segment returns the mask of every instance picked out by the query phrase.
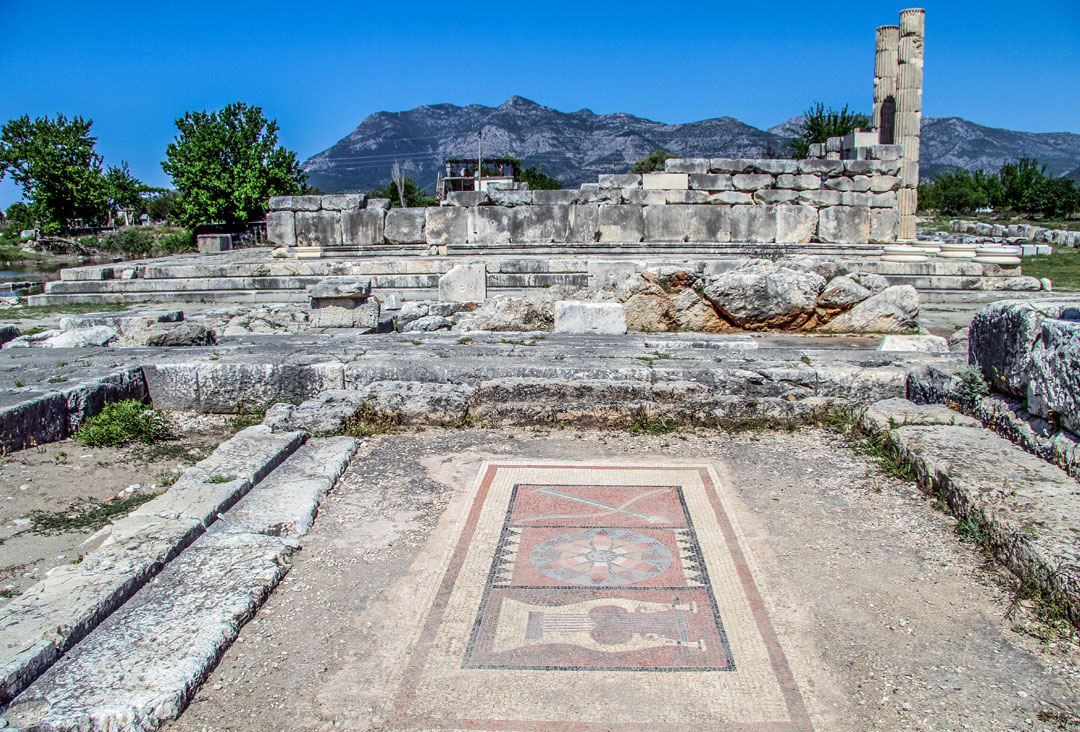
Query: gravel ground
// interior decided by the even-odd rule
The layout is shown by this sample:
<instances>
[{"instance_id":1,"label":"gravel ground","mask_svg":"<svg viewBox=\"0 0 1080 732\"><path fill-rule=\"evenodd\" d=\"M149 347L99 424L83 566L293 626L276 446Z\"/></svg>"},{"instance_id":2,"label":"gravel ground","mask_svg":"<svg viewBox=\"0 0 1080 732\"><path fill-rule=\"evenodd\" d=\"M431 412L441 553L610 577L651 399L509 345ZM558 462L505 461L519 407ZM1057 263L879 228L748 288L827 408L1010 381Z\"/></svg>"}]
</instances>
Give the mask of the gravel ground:
<instances>
[{"instance_id":1,"label":"gravel ground","mask_svg":"<svg viewBox=\"0 0 1080 732\"><path fill-rule=\"evenodd\" d=\"M789 649L803 660L801 685L821 730L1060 730L1062 712L1077 712L1077 647L1065 639L1045 641L1012 629L1032 619L1024 608L1009 617L1008 577L986 563L979 551L955 537L952 519L936 510L915 485L884 476L835 435L817 431L729 435L714 433L653 436L567 431L430 430L368 439L324 506L288 577L242 633L181 718L165 727L172 732L361 729L379 729L379 707L390 702L390 692L361 681L383 657L387 642L368 630L385 618L380 595L438 547L423 547L449 501L470 485L483 458L495 457L581 461L601 459L647 460L663 458L712 462L728 474L740 505L738 519L748 537Z\"/></svg>"}]
</instances>

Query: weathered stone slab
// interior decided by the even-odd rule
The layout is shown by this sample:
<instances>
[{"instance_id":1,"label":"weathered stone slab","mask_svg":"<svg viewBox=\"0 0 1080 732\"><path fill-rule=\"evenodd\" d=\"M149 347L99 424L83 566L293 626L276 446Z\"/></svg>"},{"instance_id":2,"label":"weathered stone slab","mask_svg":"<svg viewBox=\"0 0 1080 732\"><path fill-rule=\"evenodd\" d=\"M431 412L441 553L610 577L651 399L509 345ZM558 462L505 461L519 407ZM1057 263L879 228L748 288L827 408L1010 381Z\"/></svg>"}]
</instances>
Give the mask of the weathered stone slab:
<instances>
[{"instance_id":1,"label":"weathered stone slab","mask_svg":"<svg viewBox=\"0 0 1080 732\"><path fill-rule=\"evenodd\" d=\"M490 203L490 199L485 191L455 191L447 194L446 199L447 203L451 206L468 207L470 208Z\"/></svg>"},{"instance_id":2,"label":"weathered stone slab","mask_svg":"<svg viewBox=\"0 0 1080 732\"><path fill-rule=\"evenodd\" d=\"M901 351L925 353L948 353L950 348L947 340L941 336L927 335L887 335L877 349L881 351Z\"/></svg>"},{"instance_id":3,"label":"weathered stone slab","mask_svg":"<svg viewBox=\"0 0 1080 732\"><path fill-rule=\"evenodd\" d=\"M753 161L753 168L754 172L766 174L774 176L785 174L794 174L798 172L798 161L779 158L774 159L758 159Z\"/></svg>"},{"instance_id":4,"label":"weathered stone slab","mask_svg":"<svg viewBox=\"0 0 1080 732\"><path fill-rule=\"evenodd\" d=\"M869 241L871 220L869 209L862 206L831 206L820 210L817 236L819 241L830 243L864 243Z\"/></svg>"},{"instance_id":5,"label":"weathered stone slab","mask_svg":"<svg viewBox=\"0 0 1080 732\"><path fill-rule=\"evenodd\" d=\"M488 192L489 197L493 205L512 207L530 205L534 202L533 191L525 189L515 189L491 188Z\"/></svg>"},{"instance_id":6,"label":"weathered stone slab","mask_svg":"<svg viewBox=\"0 0 1080 732\"><path fill-rule=\"evenodd\" d=\"M379 302L373 299L343 298L333 299L312 299L310 309L310 326L314 328L353 328L374 331L378 326L381 309Z\"/></svg>"},{"instance_id":7,"label":"weathered stone slab","mask_svg":"<svg viewBox=\"0 0 1080 732\"><path fill-rule=\"evenodd\" d=\"M448 272L440 277L438 285L439 293L439 300L447 302L484 302L486 298L486 282L487 276L486 265L482 263L456 265Z\"/></svg>"},{"instance_id":8,"label":"weathered stone slab","mask_svg":"<svg viewBox=\"0 0 1080 732\"><path fill-rule=\"evenodd\" d=\"M779 205L775 207L776 217L776 226L775 241L783 242L805 243L811 241L816 234L818 222L818 213L816 209L810 206L798 205Z\"/></svg>"},{"instance_id":9,"label":"weathered stone slab","mask_svg":"<svg viewBox=\"0 0 1080 732\"><path fill-rule=\"evenodd\" d=\"M327 247L340 246L342 242L342 215L337 212L297 212L295 224L296 242L297 246L308 247ZM354 215L359 212L351 212L348 216Z\"/></svg>"},{"instance_id":10,"label":"weathered stone slab","mask_svg":"<svg viewBox=\"0 0 1080 732\"><path fill-rule=\"evenodd\" d=\"M387 212L384 225L384 235L387 242L393 244L414 244L426 242L424 231L426 216L426 208L395 208Z\"/></svg>"},{"instance_id":11,"label":"weathered stone slab","mask_svg":"<svg viewBox=\"0 0 1080 732\"><path fill-rule=\"evenodd\" d=\"M533 191L533 202L537 205L571 205L579 202L580 195L580 191L569 189L563 190L539 190Z\"/></svg>"},{"instance_id":12,"label":"weathered stone slab","mask_svg":"<svg viewBox=\"0 0 1080 732\"><path fill-rule=\"evenodd\" d=\"M642 183L642 176L639 174L601 174L599 177L599 187L602 189L611 189L640 188Z\"/></svg>"},{"instance_id":13,"label":"weathered stone slab","mask_svg":"<svg viewBox=\"0 0 1080 732\"><path fill-rule=\"evenodd\" d=\"M570 222L570 211L568 206L544 205L534 205L525 207L518 207L511 210L510 223L510 236L512 242L539 243L566 242Z\"/></svg>"},{"instance_id":14,"label":"weathered stone slab","mask_svg":"<svg viewBox=\"0 0 1080 732\"><path fill-rule=\"evenodd\" d=\"M899 213L896 209L880 208L872 208L870 212L870 228L869 243L895 243L899 224Z\"/></svg>"},{"instance_id":15,"label":"weathered stone slab","mask_svg":"<svg viewBox=\"0 0 1080 732\"><path fill-rule=\"evenodd\" d=\"M982 426L978 419L959 413L942 405L918 405L906 399L897 397L873 403L862 413L860 420L863 424L877 432L884 433L891 429L911 425L938 425L976 427Z\"/></svg>"},{"instance_id":16,"label":"weathered stone slab","mask_svg":"<svg viewBox=\"0 0 1080 732\"><path fill-rule=\"evenodd\" d=\"M360 298L365 298L370 295L371 283L371 278L343 277L328 277L321 280L316 284L307 286L306 291L309 297L315 299Z\"/></svg>"},{"instance_id":17,"label":"weathered stone slab","mask_svg":"<svg viewBox=\"0 0 1080 732\"><path fill-rule=\"evenodd\" d=\"M469 233L469 243L509 243L511 239L511 209L503 206L481 206L468 209Z\"/></svg>"},{"instance_id":18,"label":"weathered stone slab","mask_svg":"<svg viewBox=\"0 0 1080 732\"><path fill-rule=\"evenodd\" d=\"M366 197L364 194L356 193L347 193L343 194L330 194L321 196L321 206L322 210L331 211L341 211L359 209L364 205Z\"/></svg>"},{"instance_id":19,"label":"weathered stone slab","mask_svg":"<svg viewBox=\"0 0 1080 732\"><path fill-rule=\"evenodd\" d=\"M625 311L620 303L598 303L574 301L557 301L554 306L554 331L560 333L587 333L626 334L627 326Z\"/></svg>"},{"instance_id":20,"label":"weathered stone slab","mask_svg":"<svg viewBox=\"0 0 1080 732\"><path fill-rule=\"evenodd\" d=\"M646 190L683 190L688 189L689 185L688 176L686 173L648 173L642 176L642 188Z\"/></svg>"},{"instance_id":21,"label":"weathered stone slab","mask_svg":"<svg viewBox=\"0 0 1080 732\"><path fill-rule=\"evenodd\" d=\"M634 205L601 205L598 209L598 221L599 241L606 242L641 242L644 236L644 216L642 207Z\"/></svg>"},{"instance_id":22,"label":"weathered stone slab","mask_svg":"<svg viewBox=\"0 0 1080 732\"><path fill-rule=\"evenodd\" d=\"M645 242L725 242L731 239L730 208L723 206L713 206L648 206L644 208Z\"/></svg>"},{"instance_id":23,"label":"weathered stone slab","mask_svg":"<svg viewBox=\"0 0 1080 732\"><path fill-rule=\"evenodd\" d=\"M906 333L918 327L919 295L911 285L901 285L887 288L881 292L861 302L832 320L817 328L818 332L835 333Z\"/></svg>"},{"instance_id":24,"label":"weathered stone slab","mask_svg":"<svg viewBox=\"0 0 1080 732\"><path fill-rule=\"evenodd\" d=\"M670 158L665 161L665 172L670 173L699 174L704 174L709 172L710 162L709 158Z\"/></svg>"},{"instance_id":25,"label":"weathered stone slab","mask_svg":"<svg viewBox=\"0 0 1080 732\"><path fill-rule=\"evenodd\" d=\"M724 191L732 190L732 179L730 174L712 174L704 173L702 174L691 174L689 177L689 187L693 190Z\"/></svg>"},{"instance_id":26,"label":"weathered stone slab","mask_svg":"<svg viewBox=\"0 0 1080 732\"><path fill-rule=\"evenodd\" d=\"M197 248L200 253L217 253L231 251L233 248L232 236L229 234L202 234L197 236Z\"/></svg>"},{"instance_id":27,"label":"weathered stone slab","mask_svg":"<svg viewBox=\"0 0 1080 732\"><path fill-rule=\"evenodd\" d=\"M374 209L370 208L364 209L345 211L340 214L341 226L341 234L337 243L347 246L365 246L385 243L385 220L387 213L384 209ZM299 227L299 213L298 216L298 242L300 242Z\"/></svg>"},{"instance_id":28,"label":"weathered stone slab","mask_svg":"<svg viewBox=\"0 0 1080 732\"><path fill-rule=\"evenodd\" d=\"M468 241L469 227L468 214L467 210L456 206L425 207L425 225L424 229L426 242L433 245L442 245L450 243L464 243Z\"/></svg>"},{"instance_id":29,"label":"weathered stone slab","mask_svg":"<svg viewBox=\"0 0 1080 732\"><path fill-rule=\"evenodd\" d=\"M776 241L777 225L776 207L771 205L740 205L731 207L731 237L734 242L754 242L767 243Z\"/></svg>"},{"instance_id":30,"label":"weathered stone slab","mask_svg":"<svg viewBox=\"0 0 1080 732\"><path fill-rule=\"evenodd\" d=\"M295 214L291 211L271 211L266 215L267 237L268 242L279 246L292 247L296 245Z\"/></svg>"},{"instance_id":31,"label":"weathered stone slab","mask_svg":"<svg viewBox=\"0 0 1080 732\"><path fill-rule=\"evenodd\" d=\"M709 172L713 173L728 174L738 174L751 172L754 168L754 161L749 159L711 158Z\"/></svg>"},{"instance_id":32,"label":"weathered stone slab","mask_svg":"<svg viewBox=\"0 0 1080 732\"><path fill-rule=\"evenodd\" d=\"M371 210L378 210L387 211L391 209L392 205L392 201L388 198L368 198L365 203L365 208Z\"/></svg>"},{"instance_id":33,"label":"weathered stone slab","mask_svg":"<svg viewBox=\"0 0 1080 732\"><path fill-rule=\"evenodd\" d=\"M744 173L732 175L732 184L734 189L740 191L756 191L760 189L772 187L775 183L775 178L771 175L759 173Z\"/></svg>"}]
</instances>

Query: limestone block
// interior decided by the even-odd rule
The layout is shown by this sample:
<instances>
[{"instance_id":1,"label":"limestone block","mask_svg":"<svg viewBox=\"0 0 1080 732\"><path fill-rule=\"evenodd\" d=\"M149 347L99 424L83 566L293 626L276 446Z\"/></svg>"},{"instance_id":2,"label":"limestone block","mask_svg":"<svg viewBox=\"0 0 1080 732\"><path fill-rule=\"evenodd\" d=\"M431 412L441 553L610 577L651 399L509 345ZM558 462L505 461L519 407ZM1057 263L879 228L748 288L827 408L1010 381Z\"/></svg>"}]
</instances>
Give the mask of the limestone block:
<instances>
[{"instance_id":1,"label":"limestone block","mask_svg":"<svg viewBox=\"0 0 1080 732\"><path fill-rule=\"evenodd\" d=\"M655 190L688 189L689 185L687 173L647 173L642 178L642 187L646 190Z\"/></svg>"},{"instance_id":2,"label":"limestone block","mask_svg":"<svg viewBox=\"0 0 1080 732\"><path fill-rule=\"evenodd\" d=\"M425 243L424 229L426 217L426 208L395 208L387 212L384 226L386 242L393 244L408 244Z\"/></svg>"},{"instance_id":3,"label":"limestone block","mask_svg":"<svg viewBox=\"0 0 1080 732\"><path fill-rule=\"evenodd\" d=\"M626 334L627 326L624 307L620 303L607 302L601 303L573 301L557 301L554 305L554 332L559 333L577 333Z\"/></svg>"},{"instance_id":4,"label":"limestone block","mask_svg":"<svg viewBox=\"0 0 1080 732\"><path fill-rule=\"evenodd\" d=\"M776 183L775 179L772 175L757 173L745 173L732 175L732 182L734 190L743 191L754 191L765 188L770 188Z\"/></svg>"},{"instance_id":5,"label":"limestone block","mask_svg":"<svg viewBox=\"0 0 1080 732\"><path fill-rule=\"evenodd\" d=\"M776 206L768 205L740 205L731 207L731 231L732 241L739 242L745 242L766 243L775 241L777 228Z\"/></svg>"},{"instance_id":6,"label":"limestone block","mask_svg":"<svg viewBox=\"0 0 1080 732\"><path fill-rule=\"evenodd\" d=\"M815 175L801 174L796 175L786 174L782 174L777 177L777 188L788 189L799 191L808 190L816 190L821 188L822 182L821 178Z\"/></svg>"},{"instance_id":7,"label":"limestone block","mask_svg":"<svg viewBox=\"0 0 1080 732\"><path fill-rule=\"evenodd\" d=\"M358 328L370 330L374 329L378 326L380 311L380 304L374 299L333 298L335 299L312 299L309 324L316 328Z\"/></svg>"},{"instance_id":8,"label":"limestone block","mask_svg":"<svg viewBox=\"0 0 1080 732\"><path fill-rule=\"evenodd\" d=\"M510 208L498 206L478 206L468 209L469 233L469 243L493 244L510 242Z\"/></svg>"},{"instance_id":9,"label":"limestone block","mask_svg":"<svg viewBox=\"0 0 1080 732\"><path fill-rule=\"evenodd\" d=\"M837 153L842 151L842 146L843 138L838 136L836 137L828 137L825 144L826 153L837 152Z\"/></svg>"},{"instance_id":10,"label":"limestone block","mask_svg":"<svg viewBox=\"0 0 1080 732\"><path fill-rule=\"evenodd\" d=\"M813 159L823 159L825 156L825 143L813 143L809 145L808 158Z\"/></svg>"},{"instance_id":11,"label":"limestone block","mask_svg":"<svg viewBox=\"0 0 1080 732\"><path fill-rule=\"evenodd\" d=\"M765 189L754 192L753 197L755 203L770 204L780 204L796 202L799 198L799 192L791 190Z\"/></svg>"},{"instance_id":12,"label":"limestone block","mask_svg":"<svg viewBox=\"0 0 1080 732\"><path fill-rule=\"evenodd\" d=\"M331 211L352 210L361 208L366 200L366 195L357 193L349 193L345 194L337 194L323 195L321 198L321 206L322 210Z\"/></svg>"},{"instance_id":13,"label":"limestone block","mask_svg":"<svg viewBox=\"0 0 1080 732\"><path fill-rule=\"evenodd\" d=\"M368 277L361 278L338 276L324 278L315 284L307 286L306 291L310 299L364 299L370 295L371 281Z\"/></svg>"},{"instance_id":14,"label":"limestone block","mask_svg":"<svg viewBox=\"0 0 1080 732\"><path fill-rule=\"evenodd\" d=\"M894 191L870 194L871 198L870 206L877 208L896 208L898 203L897 193Z\"/></svg>"},{"instance_id":15,"label":"limestone block","mask_svg":"<svg viewBox=\"0 0 1080 732\"><path fill-rule=\"evenodd\" d=\"M623 203L623 191L628 189L615 188L611 189L602 189L597 186L592 188L587 188L583 185L576 199L576 203L599 203L618 204Z\"/></svg>"},{"instance_id":16,"label":"limestone block","mask_svg":"<svg viewBox=\"0 0 1080 732\"><path fill-rule=\"evenodd\" d=\"M532 204L534 200L533 195L533 191L529 190L494 188L488 190L488 195L491 203L495 205L511 207Z\"/></svg>"},{"instance_id":17,"label":"limestone block","mask_svg":"<svg viewBox=\"0 0 1080 732\"><path fill-rule=\"evenodd\" d=\"M626 204L641 205L664 205L667 201L667 194L673 191L630 189L620 189L622 193L622 203Z\"/></svg>"},{"instance_id":18,"label":"limestone block","mask_svg":"<svg viewBox=\"0 0 1080 732\"><path fill-rule=\"evenodd\" d=\"M819 213L818 240L827 243L864 243L869 240L870 232L870 208L859 206L833 206L821 209Z\"/></svg>"},{"instance_id":19,"label":"limestone block","mask_svg":"<svg viewBox=\"0 0 1080 732\"><path fill-rule=\"evenodd\" d=\"M723 206L648 206L644 208L645 242L723 242L730 241L730 208Z\"/></svg>"},{"instance_id":20,"label":"limestone block","mask_svg":"<svg viewBox=\"0 0 1080 732\"><path fill-rule=\"evenodd\" d=\"M603 189L640 188L642 184L642 176L639 174L601 174L598 179L600 188Z\"/></svg>"},{"instance_id":21,"label":"limestone block","mask_svg":"<svg viewBox=\"0 0 1080 732\"><path fill-rule=\"evenodd\" d=\"M511 208L510 234L512 242L542 243L561 242L567 241L570 207L563 205L534 205Z\"/></svg>"},{"instance_id":22,"label":"limestone block","mask_svg":"<svg viewBox=\"0 0 1080 732\"><path fill-rule=\"evenodd\" d=\"M898 158L897 160L871 160L872 169L875 174L880 174L890 176L897 176L900 172L901 166L901 162Z\"/></svg>"},{"instance_id":23,"label":"limestone block","mask_svg":"<svg viewBox=\"0 0 1080 732\"><path fill-rule=\"evenodd\" d=\"M701 174L708 173L710 168L710 160L707 158L671 158L665 161L665 172L670 173Z\"/></svg>"},{"instance_id":24,"label":"limestone block","mask_svg":"<svg viewBox=\"0 0 1080 732\"><path fill-rule=\"evenodd\" d=\"M667 190L663 191L643 191L643 193L650 194L663 194L663 204L706 204L710 203L710 192L697 190Z\"/></svg>"},{"instance_id":25,"label":"limestone block","mask_svg":"<svg viewBox=\"0 0 1080 732\"><path fill-rule=\"evenodd\" d=\"M857 159L853 160L843 160L844 168L846 173L854 176L859 175L867 175L873 172L873 163L867 159ZM866 148L857 148L861 150Z\"/></svg>"},{"instance_id":26,"label":"limestone block","mask_svg":"<svg viewBox=\"0 0 1080 732\"><path fill-rule=\"evenodd\" d=\"M732 180L730 174L709 174L691 174L689 178L689 188L696 190L721 191L727 191L732 189Z\"/></svg>"},{"instance_id":27,"label":"limestone block","mask_svg":"<svg viewBox=\"0 0 1080 732\"><path fill-rule=\"evenodd\" d=\"M441 245L449 243L464 243L468 241L469 223L467 209L455 206L425 207L425 223L424 228L426 243L433 245Z\"/></svg>"},{"instance_id":28,"label":"limestone block","mask_svg":"<svg viewBox=\"0 0 1080 732\"><path fill-rule=\"evenodd\" d=\"M753 197L750 193L731 191L721 191L710 194L710 202L713 204L735 205L740 204L753 204Z\"/></svg>"},{"instance_id":29,"label":"limestone block","mask_svg":"<svg viewBox=\"0 0 1080 732\"><path fill-rule=\"evenodd\" d=\"M870 210L870 220L871 224L869 242L874 243L892 243L896 241L899 221L899 212L894 208L875 208Z\"/></svg>"},{"instance_id":30,"label":"limestone block","mask_svg":"<svg viewBox=\"0 0 1080 732\"><path fill-rule=\"evenodd\" d=\"M484 263L456 265L439 278L439 300L446 302L484 302L486 297L487 271Z\"/></svg>"},{"instance_id":31,"label":"limestone block","mask_svg":"<svg viewBox=\"0 0 1080 732\"><path fill-rule=\"evenodd\" d=\"M887 335L882 341L877 350L882 351L894 351L928 353L949 353L949 343L944 337L931 335Z\"/></svg>"},{"instance_id":32,"label":"limestone block","mask_svg":"<svg viewBox=\"0 0 1080 732\"><path fill-rule=\"evenodd\" d=\"M816 234L818 222L818 212L815 207L803 205L778 205L776 209L776 228L775 241L783 243L791 242L798 243L805 243L811 241Z\"/></svg>"},{"instance_id":33,"label":"limestone block","mask_svg":"<svg viewBox=\"0 0 1080 732\"><path fill-rule=\"evenodd\" d=\"M859 192L843 192L841 195L841 204L845 206L857 206L868 207L872 205L874 194Z\"/></svg>"},{"instance_id":34,"label":"limestone block","mask_svg":"<svg viewBox=\"0 0 1080 732\"><path fill-rule=\"evenodd\" d=\"M598 207L598 228L601 242L641 242L644 236L644 217L642 207L633 205L611 205Z\"/></svg>"},{"instance_id":35,"label":"limestone block","mask_svg":"<svg viewBox=\"0 0 1080 732\"><path fill-rule=\"evenodd\" d=\"M822 186L827 190L836 190L846 192L865 192L870 190L871 182L870 177L865 175L858 175L850 177L839 177L826 180Z\"/></svg>"},{"instance_id":36,"label":"limestone block","mask_svg":"<svg viewBox=\"0 0 1080 732\"><path fill-rule=\"evenodd\" d=\"M749 173L753 171L755 161L748 159L712 158L710 161L709 172L714 173L723 173L732 174Z\"/></svg>"},{"instance_id":37,"label":"limestone block","mask_svg":"<svg viewBox=\"0 0 1080 732\"><path fill-rule=\"evenodd\" d=\"M336 212L316 212L298 211L295 216L295 224L296 242L298 246L311 247L333 247L342 245L343 229L342 213ZM347 221L344 227L348 228ZM353 214L360 212L349 212Z\"/></svg>"},{"instance_id":38,"label":"limestone block","mask_svg":"<svg viewBox=\"0 0 1080 732\"><path fill-rule=\"evenodd\" d=\"M340 218L343 224L343 229L339 242L347 246L356 246L380 244L384 243L384 235L386 211L379 209L362 209L342 212ZM299 242L299 218L298 214L297 228Z\"/></svg>"},{"instance_id":39,"label":"limestone block","mask_svg":"<svg viewBox=\"0 0 1080 732\"><path fill-rule=\"evenodd\" d=\"M203 234L197 236L197 248L200 253L215 253L231 251L233 247L232 236L229 234Z\"/></svg>"},{"instance_id":40,"label":"limestone block","mask_svg":"<svg viewBox=\"0 0 1080 732\"><path fill-rule=\"evenodd\" d=\"M902 156L902 145L878 145L870 146L871 160L891 161L900 160Z\"/></svg>"},{"instance_id":41,"label":"limestone block","mask_svg":"<svg viewBox=\"0 0 1080 732\"><path fill-rule=\"evenodd\" d=\"M295 216L292 211L271 211L266 215L267 238L269 242L278 246L291 247L296 246Z\"/></svg>"},{"instance_id":42,"label":"limestone block","mask_svg":"<svg viewBox=\"0 0 1080 732\"><path fill-rule=\"evenodd\" d=\"M836 176L842 174L844 170L844 165L842 161L836 160L827 160L805 159L798 161L798 168L800 173L807 174L821 175L824 178Z\"/></svg>"},{"instance_id":43,"label":"limestone block","mask_svg":"<svg viewBox=\"0 0 1080 732\"><path fill-rule=\"evenodd\" d=\"M321 196L279 196L270 198L269 205L270 210L315 211L321 210Z\"/></svg>"},{"instance_id":44,"label":"limestone block","mask_svg":"<svg viewBox=\"0 0 1080 732\"><path fill-rule=\"evenodd\" d=\"M569 207L569 220L566 241L570 243L580 242L582 243L600 241L599 224L599 204L577 204Z\"/></svg>"},{"instance_id":45,"label":"limestone block","mask_svg":"<svg viewBox=\"0 0 1080 732\"><path fill-rule=\"evenodd\" d=\"M877 174L870 177L870 191L876 193L884 193L898 190L901 182L898 176L884 175Z\"/></svg>"},{"instance_id":46,"label":"limestone block","mask_svg":"<svg viewBox=\"0 0 1080 732\"><path fill-rule=\"evenodd\" d=\"M376 210L390 210L392 202L387 198L370 198L366 200L365 208L369 209Z\"/></svg>"},{"instance_id":47,"label":"limestone block","mask_svg":"<svg viewBox=\"0 0 1080 732\"><path fill-rule=\"evenodd\" d=\"M483 191L456 191L446 194L446 200L450 206L473 207L488 204L490 201L487 193Z\"/></svg>"},{"instance_id":48,"label":"limestone block","mask_svg":"<svg viewBox=\"0 0 1080 732\"><path fill-rule=\"evenodd\" d=\"M533 191L533 203L537 205L569 205L578 203L579 192L572 189L566 190L537 190Z\"/></svg>"},{"instance_id":49,"label":"limestone block","mask_svg":"<svg viewBox=\"0 0 1080 732\"><path fill-rule=\"evenodd\" d=\"M842 200L842 193L838 191L814 190L807 190L799 193L799 200L804 203L813 206L832 206L839 205Z\"/></svg>"},{"instance_id":50,"label":"limestone block","mask_svg":"<svg viewBox=\"0 0 1080 732\"><path fill-rule=\"evenodd\" d=\"M757 173L769 174L770 175L793 174L798 173L798 161L787 159L760 159L753 161L753 171Z\"/></svg>"}]
</instances>

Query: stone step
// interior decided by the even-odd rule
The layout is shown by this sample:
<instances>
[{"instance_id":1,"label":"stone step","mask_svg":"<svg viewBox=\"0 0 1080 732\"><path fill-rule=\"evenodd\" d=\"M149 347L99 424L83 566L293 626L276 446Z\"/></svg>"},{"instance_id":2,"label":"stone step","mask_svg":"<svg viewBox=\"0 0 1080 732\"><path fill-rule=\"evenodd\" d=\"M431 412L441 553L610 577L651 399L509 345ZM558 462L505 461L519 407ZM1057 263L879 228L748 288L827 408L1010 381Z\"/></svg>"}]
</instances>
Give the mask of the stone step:
<instances>
[{"instance_id":1,"label":"stone step","mask_svg":"<svg viewBox=\"0 0 1080 732\"><path fill-rule=\"evenodd\" d=\"M882 434L914 469L925 489L944 500L958 520L971 522L988 536L992 553L1022 582L1035 584L1060 601L1075 623L1080 624L1080 541L1075 524L1080 513L1080 481L982 426L978 421L937 405L920 406L903 399L890 399L872 405L861 418L865 428Z\"/></svg>"},{"instance_id":2,"label":"stone step","mask_svg":"<svg viewBox=\"0 0 1080 732\"><path fill-rule=\"evenodd\" d=\"M171 488L126 517L99 532L100 545L75 565L63 565L48 572L44 579L0 609L0 705L8 701L147 582L224 511L288 457L305 441L305 433L294 431L275 434L262 425L243 430L217 448L209 457L187 470ZM221 477L232 478L226 482L217 482Z\"/></svg>"},{"instance_id":3,"label":"stone step","mask_svg":"<svg viewBox=\"0 0 1080 732\"><path fill-rule=\"evenodd\" d=\"M178 716L203 679L289 568L289 557L311 526L319 506L354 456L358 444L351 437L312 439L266 476L201 537L160 573L154 583L142 589L16 699L4 717L17 728L35 725L34 729L155 729L163 722Z\"/></svg>"}]
</instances>

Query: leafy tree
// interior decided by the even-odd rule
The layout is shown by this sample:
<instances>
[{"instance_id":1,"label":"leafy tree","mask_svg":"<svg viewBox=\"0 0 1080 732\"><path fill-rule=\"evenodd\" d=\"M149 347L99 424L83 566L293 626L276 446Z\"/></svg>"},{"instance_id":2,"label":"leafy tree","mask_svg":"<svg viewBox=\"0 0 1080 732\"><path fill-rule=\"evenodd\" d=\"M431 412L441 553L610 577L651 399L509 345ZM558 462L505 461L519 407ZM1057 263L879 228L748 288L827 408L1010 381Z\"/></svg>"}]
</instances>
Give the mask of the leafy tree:
<instances>
[{"instance_id":1,"label":"leafy tree","mask_svg":"<svg viewBox=\"0 0 1080 732\"><path fill-rule=\"evenodd\" d=\"M138 179L131 175L127 163L123 161L119 167L113 166L109 167L104 175L105 191L106 198L110 208L111 215L115 215L119 209L133 209L137 215L143 212L145 204L141 194L145 187Z\"/></svg>"},{"instance_id":2,"label":"leafy tree","mask_svg":"<svg viewBox=\"0 0 1080 732\"><path fill-rule=\"evenodd\" d=\"M145 199L145 206L146 212L152 222L169 222L173 217L178 195L175 190L167 189L151 189L146 191L151 194L151 198Z\"/></svg>"},{"instance_id":3,"label":"leafy tree","mask_svg":"<svg viewBox=\"0 0 1080 732\"><path fill-rule=\"evenodd\" d=\"M663 149L657 149L648 154L645 158L639 160L630 168L629 173L636 174L643 174L658 171L662 171L665 169L664 164L667 159L677 157Z\"/></svg>"},{"instance_id":4,"label":"leafy tree","mask_svg":"<svg viewBox=\"0 0 1080 732\"><path fill-rule=\"evenodd\" d=\"M398 183L392 180L385 188L371 191L368 196L379 198L389 198L392 206L398 206L403 198L405 207L422 207L438 205L438 200L434 196L430 196L422 189L418 185L411 176L405 175L402 181L401 190L403 195L399 195Z\"/></svg>"},{"instance_id":5,"label":"leafy tree","mask_svg":"<svg viewBox=\"0 0 1080 732\"><path fill-rule=\"evenodd\" d=\"M919 186L919 205L921 209L935 209L945 214L973 213L977 209L989 205L989 197L980 186L977 178L969 171L962 169L956 169L940 172L932 182Z\"/></svg>"},{"instance_id":6,"label":"leafy tree","mask_svg":"<svg viewBox=\"0 0 1080 732\"><path fill-rule=\"evenodd\" d=\"M1080 209L1080 191L1071 179L1047 177L1040 180L1025 192L1021 200L1021 209L1031 213L1039 213L1047 217L1065 218Z\"/></svg>"},{"instance_id":7,"label":"leafy tree","mask_svg":"<svg viewBox=\"0 0 1080 732\"><path fill-rule=\"evenodd\" d=\"M210 222L237 224L261 218L265 214L269 196L298 194L306 177L294 153L278 145L276 120L266 120L260 107L250 107L243 103L233 103L218 112L189 112L175 122L180 134L168 146L162 168L172 179L179 196L175 206L180 220L188 229Z\"/></svg>"},{"instance_id":8,"label":"leafy tree","mask_svg":"<svg viewBox=\"0 0 1080 732\"><path fill-rule=\"evenodd\" d=\"M560 190L563 186L558 180L544 173L540 164L522 170L519 177L522 182L528 183L531 190Z\"/></svg>"},{"instance_id":9,"label":"leafy tree","mask_svg":"<svg viewBox=\"0 0 1080 732\"><path fill-rule=\"evenodd\" d=\"M839 111L831 108L827 109L819 101L807 110L796 137L790 142L791 158L802 159L808 157L810 144L825 143L829 137L844 136L860 128L868 127L871 121L867 115L849 111L847 104Z\"/></svg>"},{"instance_id":10,"label":"leafy tree","mask_svg":"<svg viewBox=\"0 0 1080 732\"><path fill-rule=\"evenodd\" d=\"M90 135L91 121L77 116L69 120L62 114L53 119L46 116L30 120L28 114L5 123L0 130L0 181L8 173L22 189L23 198L29 202L28 215L45 234L58 234L77 219L95 223L103 218L107 210L104 180L101 171L101 156L95 152L96 138Z\"/></svg>"},{"instance_id":11,"label":"leafy tree","mask_svg":"<svg viewBox=\"0 0 1080 732\"><path fill-rule=\"evenodd\" d=\"M9 228L17 231L32 228L34 223L27 205L22 202L15 202L9 206L5 213L4 217Z\"/></svg>"},{"instance_id":12,"label":"leafy tree","mask_svg":"<svg viewBox=\"0 0 1080 732\"><path fill-rule=\"evenodd\" d=\"M1025 210L1024 199L1047 178L1045 165L1040 166L1037 160L1026 158L1021 158L1017 163L1005 163L999 172L999 176L1003 190L1003 199L1001 204L1013 210Z\"/></svg>"}]
</instances>

